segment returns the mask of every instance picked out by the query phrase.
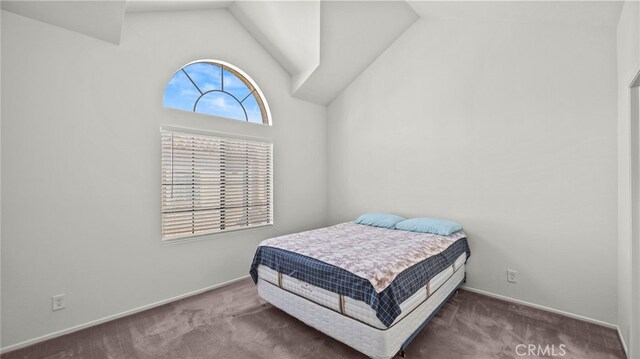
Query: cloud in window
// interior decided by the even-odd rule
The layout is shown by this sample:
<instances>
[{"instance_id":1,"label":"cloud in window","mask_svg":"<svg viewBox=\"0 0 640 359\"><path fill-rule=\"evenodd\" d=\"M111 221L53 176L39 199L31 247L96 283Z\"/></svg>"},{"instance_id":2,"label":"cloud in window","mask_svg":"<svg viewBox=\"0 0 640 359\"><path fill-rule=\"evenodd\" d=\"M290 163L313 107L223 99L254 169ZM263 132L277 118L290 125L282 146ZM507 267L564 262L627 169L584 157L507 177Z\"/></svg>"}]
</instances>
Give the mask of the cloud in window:
<instances>
[{"instance_id":1,"label":"cloud in window","mask_svg":"<svg viewBox=\"0 0 640 359\"><path fill-rule=\"evenodd\" d=\"M204 61L191 63L181 69L170 79L165 90L163 101L165 107L201 113L214 116L235 119L255 123L268 123L266 116L261 110L260 104L263 100L254 89L253 85L247 86L250 81L240 79L238 70L230 70L229 65Z\"/></svg>"}]
</instances>

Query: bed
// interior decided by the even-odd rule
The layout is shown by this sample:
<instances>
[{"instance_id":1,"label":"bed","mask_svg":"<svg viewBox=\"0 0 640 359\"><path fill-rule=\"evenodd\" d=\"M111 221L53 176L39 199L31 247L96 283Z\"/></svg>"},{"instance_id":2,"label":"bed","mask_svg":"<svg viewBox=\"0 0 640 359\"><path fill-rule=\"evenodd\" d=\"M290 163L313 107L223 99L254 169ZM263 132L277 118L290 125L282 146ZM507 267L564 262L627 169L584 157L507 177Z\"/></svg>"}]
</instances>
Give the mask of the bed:
<instances>
[{"instance_id":1,"label":"bed","mask_svg":"<svg viewBox=\"0 0 640 359\"><path fill-rule=\"evenodd\" d=\"M390 358L397 354L403 355L409 344L465 280L465 263L470 254L465 232L459 231L447 236L374 227L351 222L314 230L268 239L260 243L253 260L250 273L263 299L312 327L348 345L372 358Z\"/></svg>"}]
</instances>

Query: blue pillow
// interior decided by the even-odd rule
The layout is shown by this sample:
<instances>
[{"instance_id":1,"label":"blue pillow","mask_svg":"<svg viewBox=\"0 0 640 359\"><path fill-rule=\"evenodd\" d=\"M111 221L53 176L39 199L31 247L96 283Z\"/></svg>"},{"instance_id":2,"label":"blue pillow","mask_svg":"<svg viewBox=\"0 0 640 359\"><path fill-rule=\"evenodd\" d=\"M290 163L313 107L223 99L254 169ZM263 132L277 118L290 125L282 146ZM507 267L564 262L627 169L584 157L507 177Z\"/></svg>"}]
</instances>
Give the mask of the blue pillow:
<instances>
[{"instance_id":1,"label":"blue pillow","mask_svg":"<svg viewBox=\"0 0 640 359\"><path fill-rule=\"evenodd\" d=\"M356 219L355 223L365 225L393 229L397 223L403 221L404 218L396 215L385 213L367 213L360 216Z\"/></svg>"},{"instance_id":2,"label":"blue pillow","mask_svg":"<svg viewBox=\"0 0 640 359\"><path fill-rule=\"evenodd\" d=\"M400 222L395 225L395 229L416 232L431 233L441 235L449 235L455 232L462 230L463 228L460 224L446 219L428 218L412 218Z\"/></svg>"}]
</instances>

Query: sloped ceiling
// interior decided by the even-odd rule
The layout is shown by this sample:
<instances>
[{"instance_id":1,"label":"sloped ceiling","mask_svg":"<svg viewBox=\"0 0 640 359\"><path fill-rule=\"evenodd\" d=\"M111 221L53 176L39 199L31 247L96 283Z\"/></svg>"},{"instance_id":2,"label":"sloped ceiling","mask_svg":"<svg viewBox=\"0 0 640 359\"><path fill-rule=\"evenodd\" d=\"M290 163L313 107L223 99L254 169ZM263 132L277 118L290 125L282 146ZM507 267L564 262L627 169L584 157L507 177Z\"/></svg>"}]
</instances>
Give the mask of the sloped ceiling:
<instances>
[{"instance_id":1,"label":"sloped ceiling","mask_svg":"<svg viewBox=\"0 0 640 359\"><path fill-rule=\"evenodd\" d=\"M133 1L129 0L127 3L126 13L154 12L169 11L192 11L225 8L231 5L234 1L218 0L139 0Z\"/></svg>"},{"instance_id":2,"label":"sloped ceiling","mask_svg":"<svg viewBox=\"0 0 640 359\"><path fill-rule=\"evenodd\" d=\"M2 9L27 17L104 40L119 45L126 4L126 0L92 1L4 1L0 3Z\"/></svg>"},{"instance_id":3,"label":"sloped ceiling","mask_svg":"<svg viewBox=\"0 0 640 359\"><path fill-rule=\"evenodd\" d=\"M87 35L118 44L125 12L192 11L227 8L279 63L291 77L292 93L296 97L320 104L326 105L350 83L385 49L419 17L404 1L273 1L159 0L126 1L122 0L88 1L2 1L2 9Z\"/></svg>"},{"instance_id":4,"label":"sloped ceiling","mask_svg":"<svg viewBox=\"0 0 640 359\"><path fill-rule=\"evenodd\" d=\"M239 1L232 4L229 8L231 12L244 26L283 67L292 78L292 87L297 88L294 84L305 79L320 65L321 13L321 1Z\"/></svg>"},{"instance_id":5,"label":"sloped ceiling","mask_svg":"<svg viewBox=\"0 0 640 359\"><path fill-rule=\"evenodd\" d=\"M323 1L321 5L320 61L318 66L307 78L293 79L293 92L294 96L316 103L327 105L345 88L406 30L418 19L417 14L403 1Z\"/></svg>"},{"instance_id":6,"label":"sloped ceiling","mask_svg":"<svg viewBox=\"0 0 640 359\"><path fill-rule=\"evenodd\" d=\"M292 94L296 97L326 106L400 35L419 17L404 1L333 1L283 2L259 2L239 1L230 6L230 10L239 20L285 68L291 76Z\"/></svg>"},{"instance_id":7,"label":"sloped ceiling","mask_svg":"<svg viewBox=\"0 0 640 359\"><path fill-rule=\"evenodd\" d=\"M622 9L623 1L408 1L409 5L423 18L427 20L435 18L452 18L470 21L478 20L489 21L514 21L603 26L616 26Z\"/></svg>"},{"instance_id":8,"label":"sloped ceiling","mask_svg":"<svg viewBox=\"0 0 640 359\"><path fill-rule=\"evenodd\" d=\"M554 1L495 2L473 1L468 2L456 1L291 1L157 0L126 1L122 0L88 1L3 1L2 9L114 43L118 45L125 12L183 11L188 10L195 11L220 8L227 8L279 63L291 77L291 93L296 97L326 106L418 18L456 18L465 21L526 21L592 25L616 25L623 2L609 1L590 2Z\"/></svg>"}]
</instances>

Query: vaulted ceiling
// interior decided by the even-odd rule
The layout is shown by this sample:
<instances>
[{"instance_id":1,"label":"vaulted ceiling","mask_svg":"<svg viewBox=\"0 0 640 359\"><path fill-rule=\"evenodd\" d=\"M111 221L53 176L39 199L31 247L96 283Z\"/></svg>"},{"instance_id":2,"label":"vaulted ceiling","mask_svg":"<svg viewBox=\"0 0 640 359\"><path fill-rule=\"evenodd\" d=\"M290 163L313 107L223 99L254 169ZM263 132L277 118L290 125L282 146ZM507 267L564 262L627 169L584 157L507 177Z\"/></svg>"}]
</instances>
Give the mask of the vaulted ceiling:
<instances>
[{"instance_id":1,"label":"vaulted ceiling","mask_svg":"<svg viewBox=\"0 0 640 359\"><path fill-rule=\"evenodd\" d=\"M127 3L125 0L113 0L110 1L1 1L1 9L9 11L27 17L74 31L116 44L119 43L124 14Z\"/></svg>"},{"instance_id":2,"label":"vaulted ceiling","mask_svg":"<svg viewBox=\"0 0 640 359\"><path fill-rule=\"evenodd\" d=\"M577 24L615 26L621 9L620 2L506 2L364 1L221 1L212 0L134 1L117 0L95 1L3 1L2 9L97 38L118 45L126 12L141 12L227 9L280 64L291 77L291 92L293 96L326 106L393 42L419 18L461 18L474 20L559 22Z\"/></svg>"},{"instance_id":3,"label":"vaulted ceiling","mask_svg":"<svg viewBox=\"0 0 640 359\"><path fill-rule=\"evenodd\" d=\"M131 1L119 0L97 1L2 1L2 9L119 45L122 25L128 12L193 11L224 8L231 12L236 18L279 63L291 77L291 93L296 97L320 104L327 105L403 32L419 17L405 1L377 1L373 2L351 1L344 2L332 1L218 1L212 0L190 1Z\"/></svg>"}]
</instances>

